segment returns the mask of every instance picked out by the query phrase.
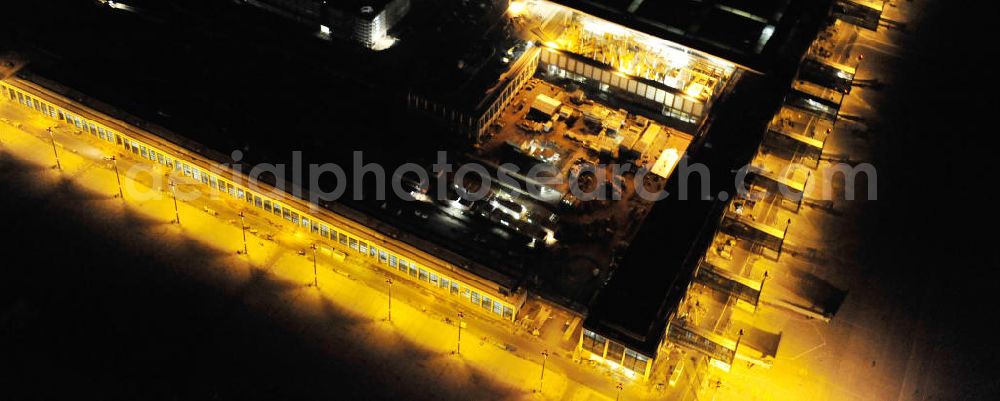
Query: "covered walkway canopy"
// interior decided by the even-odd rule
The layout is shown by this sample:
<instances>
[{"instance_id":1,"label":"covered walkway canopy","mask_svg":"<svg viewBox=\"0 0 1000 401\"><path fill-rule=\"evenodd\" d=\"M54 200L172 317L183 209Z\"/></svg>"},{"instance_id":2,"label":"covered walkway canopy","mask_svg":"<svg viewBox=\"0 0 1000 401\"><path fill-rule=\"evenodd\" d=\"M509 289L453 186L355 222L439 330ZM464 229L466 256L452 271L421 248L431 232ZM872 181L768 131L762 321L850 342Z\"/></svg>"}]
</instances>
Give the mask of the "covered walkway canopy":
<instances>
[{"instance_id":1,"label":"covered walkway canopy","mask_svg":"<svg viewBox=\"0 0 1000 401\"><path fill-rule=\"evenodd\" d=\"M763 282L744 277L717 266L703 259L699 264L695 273L695 280L711 288L731 295L737 298L753 305L757 305L762 287Z\"/></svg>"},{"instance_id":2,"label":"covered walkway canopy","mask_svg":"<svg viewBox=\"0 0 1000 401\"><path fill-rule=\"evenodd\" d=\"M840 109L840 104L796 89L794 89L785 97L785 105L789 106L817 114L828 119L834 120L838 117Z\"/></svg>"},{"instance_id":3,"label":"covered walkway canopy","mask_svg":"<svg viewBox=\"0 0 1000 401\"><path fill-rule=\"evenodd\" d=\"M883 0L837 0L833 8L833 13L838 19L860 27L874 31L877 31L885 3Z\"/></svg>"},{"instance_id":4,"label":"covered walkway canopy","mask_svg":"<svg viewBox=\"0 0 1000 401\"><path fill-rule=\"evenodd\" d=\"M813 149L811 153L821 154L836 122L820 114L784 105L774 117L768 127L768 132L773 135L784 137L797 144L803 145L808 148Z\"/></svg>"},{"instance_id":5,"label":"covered walkway canopy","mask_svg":"<svg viewBox=\"0 0 1000 401\"><path fill-rule=\"evenodd\" d=\"M780 254L782 249L787 228L782 229L745 217L731 214L727 214L723 220L721 226L721 231L738 238L750 241Z\"/></svg>"},{"instance_id":6,"label":"covered walkway canopy","mask_svg":"<svg viewBox=\"0 0 1000 401\"><path fill-rule=\"evenodd\" d=\"M802 80L808 81L839 92L845 94L850 93L856 74L856 69L850 66L833 62L825 59L811 57L804 60L800 66L798 78Z\"/></svg>"}]
</instances>

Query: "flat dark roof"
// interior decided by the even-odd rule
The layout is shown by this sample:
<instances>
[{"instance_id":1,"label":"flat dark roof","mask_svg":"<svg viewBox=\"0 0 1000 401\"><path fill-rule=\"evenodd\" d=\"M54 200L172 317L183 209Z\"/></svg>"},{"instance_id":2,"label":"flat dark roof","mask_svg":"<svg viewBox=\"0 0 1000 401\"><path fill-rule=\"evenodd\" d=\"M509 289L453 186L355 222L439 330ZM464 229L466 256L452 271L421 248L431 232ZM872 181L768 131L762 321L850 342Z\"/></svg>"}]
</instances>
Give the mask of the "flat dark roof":
<instances>
[{"instance_id":1,"label":"flat dark roof","mask_svg":"<svg viewBox=\"0 0 1000 401\"><path fill-rule=\"evenodd\" d=\"M412 32L400 45L382 52L371 52L346 43L331 42L312 37L314 30L254 8L213 1L204 4L217 12L180 24L157 8L146 14L135 14L79 2L42 13L43 5L25 2L15 5L26 18L0 27L0 53L6 45L24 52L32 61L26 71L73 89L61 91L91 106L101 103L114 106L97 109L112 115L127 114L190 138L195 144L187 147L200 151L215 150L224 156L236 148L243 152L245 162L291 163L292 151L302 150L304 163L338 163L348 169L355 149L364 151L364 163L382 162L388 172L405 161L430 166L439 150L448 151L450 161L458 165L471 148L463 137L405 114L404 95L409 82L438 82L422 74L446 64L438 54L460 59L469 47L429 46L421 38L435 36L425 30ZM555 249L527 249L525 236L505 232L495 224L471 218L464 222L435 212L437 205L401 201L390 194L385 202L373 200L366 184L365 201L347 199L327 207L338 212L337 205L354 211L349 218L505 286L515 287L538 274L543 289L573 302L573 307L587 303L601 280L565 280L566 285L554 289L548 285L565 276L563 247L612 247L599 238L560 242ZM71 37L45 28L50 23L81 33ZM593 277L582 261L572 277ZM442 83L453 82L448 71L440 73ZM455 44L465 44L476 39L450 38Z\"/></svg>"},{"instance_id":2,"label":"flat dark roof","mask_svg":"<svg viewBox=\"0 0 1000 401\"><path fill-rule=\"evenodd\" d=\"M855 70L851 67L829 63L824 61L811 58L806 58L800 66L799 75L799 79L805 80L830 89L846 94L850 93L855 76Z\"/></svg>"},{"instance_id":3,"label":"flat dark roof","mask_svg":"<svg viewBox=\"0 0 1000 401\"><path fill-rule=\"evenodd\" d=\"M254 1L293 11L306 11L302 9L309 3L313 3L313 7L324 7L337 10L361 17L373 17L383 10L392 0L252 0ZM364 7L370 7L372 12L367 12L368 10Z\"/></svg>"},{"instance_id":4,"label":"flat dark roof","mask_svg":"<svg viewBox=\"0 0 1000 401\"><path fill-rule=\"evenodd\" d=\"M667 40L725 59L749 69L761 72L769 72L788 50L788 44L801 41L801 32L796 28L804 21L826 18L834 0L811 1L807 0L549 0L657 37ZM802 47L802 43L796 43L794 47ZM792 56L799 51L793 50Z\"/></svg>"},{"instance_id":5,"label":"flat dark roof","mask_svg":"<svg viewBox=\"0 0 1000 401\"><path fill-rule=\"evenodd\" d=\"M462 137L405 118L404 83L419 73L403 69L414 52L404 47L375 53L346 44L311 38L313 30L254 8L205 1L208 9L228 11L184 20L190 27L174 21L173 8L131 13L84 2L71 4L42 12L40 4L11 5L26 17L0 27L0 53L8 47L23 53L31 60L23 74L36 82L41 77L65 87L46 85L113 116L126 115L168 129L192 140L183 146L203 153L213 150L222 155L241 149L245 162L291 163L293 151L303 151L304 163L336 162L348 169L354 149L364 151L364 163L382 163L387 171L407 161L429 166L438 150L448 150L454 164L464 152ZM516 288L526 274L525 263L536 258L536 251L523 248L518 239L492 234L492 227L474 220L459 228L443 224L433 227L415 212L426 207L416 202L404 205L389 192L388 202L345 200L339 203L355 212L347 216L384 234L401 239L447 261L510 288ZM466 231L485 233L476 242ZM65 27L59 31L44 29L49 23ZM78 35L65 36L64 31L78 31ZM230 24L246 29L221 28Z\"/></svg>"},{"instance_id":6,"label":"flat dark roof","mask_svg":"<svg viewBox=\"0 0 1000 401\"><path fill-rule=\"evenodd\" d=\"M726 205L718 196L724 190L728 196L735 193L735 171L750 162L771 118L780 106L782 95L791 82L791 75L765 76L744 73L729 99L716 106L718 114L705 139L706 145L689 153L688 165L703 164L710 170L710 186L703 191L698 173L690 175L687 191L689 200L679 199L679 186L683 170L680 166L666 183L670 197L655 204L630 245L613 276L591 306L584 327L653 358L664 335L668 320L683 298L695 265L710 243ZM699 200L701 193L709 194L709 200Z\"/></svg>"}]
</instances>

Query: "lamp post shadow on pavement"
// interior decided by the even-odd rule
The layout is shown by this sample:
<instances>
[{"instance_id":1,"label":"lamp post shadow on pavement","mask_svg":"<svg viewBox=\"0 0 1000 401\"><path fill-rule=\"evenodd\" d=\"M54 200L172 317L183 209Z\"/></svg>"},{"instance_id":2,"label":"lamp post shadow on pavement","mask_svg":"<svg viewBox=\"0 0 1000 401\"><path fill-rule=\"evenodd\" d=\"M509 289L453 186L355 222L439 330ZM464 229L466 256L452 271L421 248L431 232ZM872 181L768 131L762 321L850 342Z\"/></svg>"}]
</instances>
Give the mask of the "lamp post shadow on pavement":
<instances>
[{"instance_id":1,"label":"lamp post shadow on pavement","mask_svg":"<svg viewBox=\"0 0 1000 401\"><path fill-rule=\"evenodd\" d=\"M314 243L310 245L313 255L313 261L314 279L313 286L318 289L318 285L317 264L317 245Z\"/></svg>"},{"instance_id":2,"label":"lamp post shadow on pavement","mask_svg":"<svg viewBox=\"0 0 1000 401\"><path fill-rule=\"evenodd\" d=\"M244 211L240 210L239 213L243 244L243 254L247 256L249 261L249 255L247 242L246 229L247 226L245 220L245 216Z\"/></svg>"},{"instance_id":3,"label":"lamp post shadow on pavement","mask_svg":"<svg viewBox=\"0 0 1000 401\"><path fill-rule=\"evenodd\" d=\"M392 291L393 281L391 277L387 277L386 281L388 289L388 308L387 312L388 312L386 321L391 323L392 319Z\"/></svg>"},{"instance_id":4,"label":"lamp post shadow on pavement","mask_svg":"<svg viewBox=\"0 0 1000 401\"><path fill-rule=\"evenodd\" d=\"M124 204L125 201L120 173L118 167L117 160L117 156L109 156L104 159L109 160L112 162L115 174L118 187L118 195Z\"/></svg>"},{"instance_id":5,"label":"lamp post shadow on pavement","mask_svg":"<svg viewBox=\"0 0 1000 401\"><path fill-rule=\"evenodd\" d=\"M464 325L464 316L465 316L463 311L459 311L458 316L459 320L457 324L458 328L458 335L456 348L455 355L461 355L461 337L462 329Z\"/></svg>"},{"instance_id":6,"label":"lamp post shadow on pavement","mask_svg":"<svg viewBox=\"0 0 1000 401\"><path fill-rule=\"evenodd\" d=\"M52 127L48 127L46 130L49 136L53 151L56 163L55 168L62 171L61 163L59 157L56 144L54 140L54 135Z\"/></svg>"},{"instance_id":7,"label":"lamp post shadow on pavement","mask_svg":"<svg viewBox=\"0 0 1000 401\"><path fill-rule=\"evenodd\" d=\"M174 223L180 225L181 221L180 222L179 211L177 202L176 189L176 184L173 179L169 179L169 184L171 191L173 202L175 214L175 218Z\"/></svg>"},{"instance_id":8,"label":"lamp post shadow on pavement","mask_svg":"<svg viewBox=\"0 0 1000 401\"><path fill-rule=\"evenodd\" d=\"M538 390L537 390L539 394L542 394L544 386L543 387L546 364L549 353L547 349L544 349L541 353L543 359L541 367L541 371Z\"/></svg>"}]
</instances>

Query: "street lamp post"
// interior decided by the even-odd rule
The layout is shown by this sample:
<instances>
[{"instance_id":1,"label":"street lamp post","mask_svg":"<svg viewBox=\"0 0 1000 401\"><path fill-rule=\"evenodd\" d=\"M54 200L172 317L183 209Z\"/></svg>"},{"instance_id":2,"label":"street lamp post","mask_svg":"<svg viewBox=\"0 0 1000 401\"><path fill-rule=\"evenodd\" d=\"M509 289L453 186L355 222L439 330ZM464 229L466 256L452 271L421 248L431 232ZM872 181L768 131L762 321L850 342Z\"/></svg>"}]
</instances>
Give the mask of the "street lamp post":
<instances>
[{"instance_id":1,"label":"street lamp post","mask_svg":"<svg viewBox=\"0 0 1000 401\"><path fill-rule=\"evenodd\" d=\"M120 177L119 169L118 169L116 156L111 156L110 159L113 163L115 173L119 191L119 196L123 202L125 201L123 193L122 184Z\"/></svg>"},{"instance_id":2,"label":"street lamp post","mask_svg":"<svg viewBox=\"0 0 1000 401\"><path fill-rule=\"evenodd\" d=\"M459 310L458 315L459 319L458 326L458 339L457 343L456 354L460 354L461 337L462 327L464 323L464 312Z\"/></svg>"},{"instance_id":3,"label":"street lamp post","mask_svg":"<svg viewBox=\"0 0 1000 401\"><path fill-rule=\"evenodd\" d=\"M623 383L619 382L618 382L616 386L617 391L616 400L617 401L621 400L620 399L621 392L623 389Z\"/></svg>"},{"instance_id":4,"label":"street lamp post","mask_svg":"<svg viewBox=\"0 0 1000 401\"><path fill-rule=\"evenodd\" d=\"M760 299L761 299L764 286L765 283L769 276L767 271L765 271L758 291L757 298L755 304L755 312L759 307Z\"/></svg>"},{"instance_id":5,"label":"street lamp post","mask_svg":"<svg viewBox=\"0 0 1000 401\"><path fill-rule=\"evenodd\" d=\"M46 129L49 135L55 158L56 164L57 169L62 170L56 145L54 141L54 135L52 129L52 127L50 127Z\"/></svg>"},{"instance_id":6,"label":"street lamp post","mask_svg":"<svg viewBox=\"0 0 1000 401\"><path fill-rule=\"evenodd\" d=\"M735 343L733 353L733 357L730 362L730 366L734 363L737 355L739 345L744 334L744 332L741 328L738 333L738 337Z\"/></svg>"},{"instance_id":7,"label":"street lamp post","mask_svg":"<svg viewBox=\"0 0 1000 401\"><path fill-rule=\"evenodd\" d=\"M388 286L388 316L387 321L391 322L391 311L392 291L393 279L390 277L386 279L386 282Z\"/></svg>"},{"instance_id":8,"label":"street lamp post","mask_svg":"<svg viewBox=\"0 0 1000 401\"><path fill-rule=\"evenodd\" d=\"M244 249L244 254L248 256L249 258L248 250L246 232L246 228L244 212L240 210L239 214L240 218Z\"/></svg>"},{"instance_id":9,"label":"street lamp post","mask_svg":"<svg viewBox=\"0 0 1000 401\"><path fill-rule=\"evenodd\" d=\"M315 243L311 245L311 248L313 252L314 278L314 287L318 288L317 264L317 246Z\"/></svg>"},{"instance_id":10,"label":"street lamp post","mask_svg":"<svg viewBox=\"0 0 1000 401\"><path fill-rule=\"evenodd\" d=\"M539 393L543 393L543 383L546 364L549 353L548 352L546 348L545 350L543 350L541 354L543 357L543 361L541 369L539 388Z\"/></svg>"},{"instance_id":11,"label":"street lamp post","mask_svg":"<svg viewBox=\"0 0 1000 401\"><path fill-rule=\"evenodd\" d=\"M175 212L175 221L179 226L180 222L179 213L176 194L176 187L175 182L171 179L169 183L173 200Z\"/></svg>"}]
</instances>

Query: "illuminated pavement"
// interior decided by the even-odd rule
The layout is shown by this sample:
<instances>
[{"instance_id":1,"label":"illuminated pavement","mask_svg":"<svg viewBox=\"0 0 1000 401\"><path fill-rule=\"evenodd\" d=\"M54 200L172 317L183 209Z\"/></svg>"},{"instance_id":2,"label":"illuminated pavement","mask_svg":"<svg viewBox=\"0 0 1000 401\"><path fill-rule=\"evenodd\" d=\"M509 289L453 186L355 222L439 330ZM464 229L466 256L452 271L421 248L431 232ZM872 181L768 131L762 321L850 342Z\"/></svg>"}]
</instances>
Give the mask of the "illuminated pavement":
<instances>
[{"instance_id":1,"label":"illuminated pavement","mask_svg":"<svg viewBox=\"0 0 1000 401\"><path fill-rule=\"evenodd\" d=\"M760 326L784 333L778 354L770 369L736 363L730 373L715 372L702 388L701 398L716 400L920 400L935 384L930 378L944 373L930 363L929 354L933 346L923 334L926 324L911 314L913 310L921 310L928 301L926 295L901 300L898 294L906 293L908 284L881 272L864 257L864 236L859 234L858 220L870 217L871 202L835 200L832 204L808 201L820 198L819 191L824 185L832 185L838 195L843 196L842 184L830 184L830 161L824 161L813 175L806 194L807 204L793 219L786 243L791 250L816 250L816 255L783 256L772 284L794 286L796 275L807 275L849 292L845 302L829 324L764 305L755 317ZM866 122L874 126L878 120L878 105L886 101L886 96L875 90L856 87L843 103L842 115L861 117L862 123L841 118L823 155L837 159L859 161L871 160L873 141ZM853 58L862 52L865 56L858 78L891 82L894 58L903 56L897 43L906 34L883 28L877 33L860 30L853 45L838 46L834 57ZM918 21L922 5L899 1L899 8L887 7L884 17L897 21ZM765 299L770 290L765 286Z\"/></svg>"},{"instance_id":2,"label":"illuminated pavement","mask_svg":"<svg viewBox=\"0 0 1000 401\"><path fill-rule=\"evenodd\" d=\"M89 209L111 221L127 219L118 223L143 222L137 229L146 238L190 239L216 252L215 257L188 267L212 269L210 283L235 290L266 277L268 282L281 283L256 291L235 294L246 304L270 316L310 328L316 342L336 353L333 344L367 343L367 349L382 350L385 344L397 345L380 355L350 355L372 365L388 359L397 364L396 352L415 352L423 357L398 361L400 370L421 370L421 376L437 380L456 382L455 387L469 386L484 380L496 382L497 389L486 392L498 398L537 399L543 349L550 350L544 381L544 399L586 400L615 399L617 380L585 365L573 363L571 351L547 345L525 333L511 333L511 329L467 312L462 337L461 356L452 355L457 343L457 305L397 279L393 287L392 321L387 323L388 301L385 278L379 269L351 255L343 262L336 261L328 249L319 252L317 275L319 292L313 286L313 266L309 240L283 222L247 213L249 258L241 253L243 242L238 213L244 205L226 198L184 201L186 192L200 190L201 185L185 185L186 178L178 179L180 225L174 224L174 203L161 167L133 161L130 155L59 125L54 131L62 171L56 170L51 143L45 129L55 123L2 98L0 108L0 151L24 163L45 168L36 171L45 186L57 185L60 176L91 195L73 201L86 203ZM628 399L653 399L666 397L669 393L652 391L646 386L626 384L621 397ZM126 210L119 199L114 169L104 157L116 154L128 205ZM342 315L334 324L322 324L331 313ZM292 309L292 316L281 316L276 310ZM194 271L190 273L205 280L206 272ZM274 240L264 239L270 233Z\"/></svg>"},{"instance_id":3,"label":"illuminated pavement","mask_svg":"<svg viewBox=\"0 0 1000 401\"><path fill-rule=\"evenodd\" d=\"M282 223L250 214L247 224L258 233L249 235L249 257L236 253L244 247L237 217L238 204L219 199L179 203L182 225L170 224L175 212L168 192L161 192L163 182L154 186L155 199L142 200L127 195L127 212L113 195L117 193L114 174L102 157L111 153L69 133L60 131L56 136L64 172L37 169L34 173L50 187L60 174L94 195L82 200L110 220L136 214L151 238L190 238L218 252L213 259L189 267L213 269L211 283L235 289L263 274L282 285L256 292L238 294L243 303L288 324L308 328L313 341L331 347L365 340L376 351L386 344L412 348L422 358L400 359L388 347L381 356L351 355L359 360L376 361L390 360L436 380L461 382L473 387L481 376L498 381L497 393L516 399L541 398L531 392L538 386L540 350L547 347L539 341L467 314L468 327L462 331L462 356L453 356L457 327L444 319L455 320L454 305L398 280L393 289L392 323L385 321L388 303L382 273L350 257L342 264L321 251L318 272L319 292L313 286L311 251L299 256L310 244ZM788 239L793 248L817 248L827 261L784 256L781 263L786 272L803 271L850 290L850 296L831 323L824 323L765 306L755 317L761 326L784 333L775 365L769 370L737 363L731 373L686 371L685 378L701 383L698 399L740 400L908 400L934 370L920 357L932 346L921 337L922 325L909 319L889 299L895 291L891 285L868 286L865 281L874 273L851 256L863 244L852 234L854 218L863 215L864 202L836 202L833 211L805 206L794 218ZM615 399L614 379L573 363L565 350L550 350L545 379L545 398L570 400ZM0 99L0 117L24 123L23 130L0 122L0 151L36 166L53 166L52 150L43 129L52 121L32 120L28 111ZM875 33L862 32L852 50L864 52L867 58L858 78L889 79L883 71L889 59L900 55L894 31ZM867 161L871 152L867 139L853 133L865 126L841 119L825 153ZM873 119L881 96L873 91L857 88L845 101L844 113ZM626 386L621 399L665 398L671 394L650 394L646 387ZM902 10L887 8L886 17L901 22L920 10L905 2ZM150 183L126 179L125 184L136 189L125 193L149 193ZM324 325L331 308L344 317L335 325ZM775 276L775 283L792 283L788 274ZM124 173L133 163L123 158L118 165ZM825 162L813 179L822 183ZM262 239L266 233L275 234L275 242ZM286 307L295 310L290 316L278 311ZM206 213L205 206L219 213ZM514 351L502 349L508 343Z\"/></svg>"}]
</instances>

